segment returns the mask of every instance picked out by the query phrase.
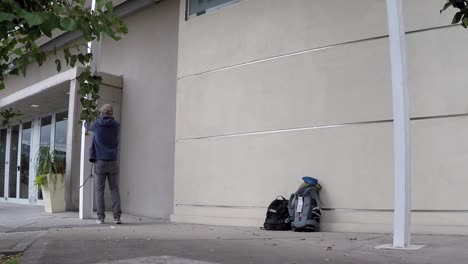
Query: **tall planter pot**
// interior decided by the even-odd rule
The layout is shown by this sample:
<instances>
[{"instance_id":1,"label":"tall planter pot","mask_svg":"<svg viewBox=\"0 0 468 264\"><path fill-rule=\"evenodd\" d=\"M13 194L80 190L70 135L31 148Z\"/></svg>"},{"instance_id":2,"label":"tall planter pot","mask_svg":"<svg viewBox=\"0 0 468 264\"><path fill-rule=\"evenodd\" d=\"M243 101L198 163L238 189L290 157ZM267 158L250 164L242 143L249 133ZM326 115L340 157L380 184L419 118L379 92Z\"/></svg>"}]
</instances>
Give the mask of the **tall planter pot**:
<instances>
[{"instance_id":1,"label":"tall planter pot","mask_svg":"<svg viewBox=\"0 0 468 264\"><path fill-rule=\"evenodd\" d=\"M50 213L54 213L65 212L66 207L65 206L65 184L64 175L60 174L54 174L47 176L48 183L49 183L47 187L43 186L41 187L43 195L43 197L45 212ZM52 178L56 179L55 183L50 179Z\"/></svg>"}]
</instances>

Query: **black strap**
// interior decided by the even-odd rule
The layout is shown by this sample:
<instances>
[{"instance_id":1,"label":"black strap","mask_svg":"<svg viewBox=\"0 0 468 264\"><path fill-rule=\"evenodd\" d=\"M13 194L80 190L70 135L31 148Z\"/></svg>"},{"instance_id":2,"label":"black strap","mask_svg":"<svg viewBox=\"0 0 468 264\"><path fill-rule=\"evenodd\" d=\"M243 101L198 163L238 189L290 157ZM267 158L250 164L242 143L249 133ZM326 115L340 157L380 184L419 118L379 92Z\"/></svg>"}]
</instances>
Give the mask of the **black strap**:
<instances>
[{"instance_id":1,"label":"black strap","mask_svg":"<svg viewBox=\"0 0 468 264\"><path fill-rule=\"evenodd\" d=\"M281 195L277 196L276 199L277 201L280 196L284 201L288 201L285 199L286 198Z\"/></svg>"}]
</instances>

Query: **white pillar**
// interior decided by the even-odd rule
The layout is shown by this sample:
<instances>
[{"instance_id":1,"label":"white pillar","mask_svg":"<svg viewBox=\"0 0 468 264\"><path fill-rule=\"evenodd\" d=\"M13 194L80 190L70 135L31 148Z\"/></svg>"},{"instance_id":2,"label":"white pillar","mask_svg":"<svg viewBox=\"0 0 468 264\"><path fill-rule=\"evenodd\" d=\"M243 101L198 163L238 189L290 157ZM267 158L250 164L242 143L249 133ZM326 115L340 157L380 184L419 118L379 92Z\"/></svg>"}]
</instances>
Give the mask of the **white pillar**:
<instances>
[{"instance_id":1,"label":"white pillar","mask_svg":"<svg viewBox=\"0 0 468 264\"><path fill-rule=\"evenodd\" d=\"M85 134L85 129L83 124L81 131L80 171L80 188L79 211L79 215L80 219L87 219L92 218L93 214L94 188L94 178L90 177L91 169L91 165L89 161L89 157L88 150L92 140L91 136Z\"/></svg>"},{"instance_id":2,"label":"white pillar","mask_svg":"<svg viewBox=\"0 0 468 264\"><path fill-rule=\"evenodd\" d=\"M81 131L81 141L80 164L80 185L79 216L81 219L92 218L93 211L94 193L94 178L90 178L91 170L91 165L89 161L89 157L88 150L91 144L92 136L86 134L86 130L83 124ZM101 46L100 42L94 41L88 43L88 53L93 53L93 62L91 66L96 73L100 62L100 52ZM96 0L92 0L92 5L91 10L94 11L96 10Z\"/></svg>"},{"instance_id":3,"label":"white pillar","mask_svg":"<svg viewBox=\"0 0 468 264\"><path fill-rule=\"evenodd\" d=\"M98 72L99 64L100 66L101 56L101 42L97 41L92 41L94 42L88 42L88 53L92 53L93 55L93 60L91 63L91 68L96 72ZM97 6L96 5L96 0L92 0L92 4L91 9L92 11L96 11Z\"/></svg>"},{"instance_id":4,"label":"white pillar","mask_svg":"<svg viewBox=\"0 0 468 264\"><path fill-rule=\"evenodd\" d=\"M393 97L394 133L394 174L395 179L394 194L394 233L393 248L407 248L410 244L411 194L411 163L410 140L410 122L407 80L406 50L405 43L405 35L403 17L402 0L387 0L388 26L389 30Z\"/></svg>"}]
</instances>

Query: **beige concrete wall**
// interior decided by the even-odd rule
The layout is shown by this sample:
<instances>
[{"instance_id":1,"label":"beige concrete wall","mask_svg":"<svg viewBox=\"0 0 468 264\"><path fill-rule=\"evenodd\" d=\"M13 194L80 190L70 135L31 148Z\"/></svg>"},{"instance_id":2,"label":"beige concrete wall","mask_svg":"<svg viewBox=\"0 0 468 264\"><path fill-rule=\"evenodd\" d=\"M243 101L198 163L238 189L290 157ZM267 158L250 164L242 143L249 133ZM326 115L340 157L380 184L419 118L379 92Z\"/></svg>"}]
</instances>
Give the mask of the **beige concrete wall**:
<instances>
[{"instance_id":1,"label":"beige concrete wall","mask_svg":"<svg viewBox=\"0 0 468 264\"><path fill-rule=\"evenodd\" d=\"M123 212L159 218L168 218L173 209L173 185L175 121L177 65L178 21L179 4L178 0L166 0L130 16L124 19L130 32L121 40L117 42L104 38L102 45L102 55L100 71L124 76L121 124L120 183ZM0 97L8 95L56 74L54 59L39 67L33 65L29 68L27 77L9 78L7 82L7 89L0 91ZM73 177L72 209L78 209L78 177Z\"/></svg>"},{"instance_id":2,"label":"beige concrete wall","mask_svg":"<svg viewBox=\"0 0 468 264\"><path fill-rule=\"evenodd\" d=\"M125 19L129 32L122 41L116 42L104 38L102 45L102 71L118 75L123 75L124 85L122 107L122 122L120 162L121 166L120 177L121 196L123 212L160 218L168 218L173 208L173 183L175 118L178 22L178 1L168 0L133 15Z\"/></svg>"},{"instance_id":3,"label":"beige concrete wall","mask_svg":"<svg viewBox=\"0 0 468 264\"><path fill-rule=\"evenodd\" d=\"M391 230L393 201L393 143L390 68L387 33L385 0L367 0L351 1L342 0L324 1L293 0L286 3L279 0L248 0L185 21L185 1L181 1L180 11L175 182L175 208L172 217L174 221L216 224L257 225L262 224L268 203L278 195L288 195L297 189L303 175L317 177L325 187L322 194L326 209L324 218L326 230L385 232ZM467 90L463 81L468 55L459 51L468 40L466 33L461 27L443 27L451 22L450 13L439 15L441 1L413 0L405 3L409 81L412 117L428 119L413 121L413 204L415 211L415 227L418 232L451 232L455 230L436 224L440 220L447 226L459 225L466 217L463 212L467 211L464 174L467 170L466 117L445 117L468 113Z\"/></svg>"},{"instance_id":4,"label":"beige concrete wall","mask_svg":"<svg viewBox=\"0 0 468 264\"><path fill-rule=\"evenodd\" d=\"M387 34L386 15L386 6L384 0L356 0L352 2L344 0L318 1L302 0L291 0L286 3L281 0L245 0L214 12L185 21L185 0L181 0L180 21L180 50L179 77L243 63L304 50L380 36ZM444 25L451 21L449 12L439 15L441 2L437 0L405 0L406 30L416 30Z\"/></svg>"}]
</instances>

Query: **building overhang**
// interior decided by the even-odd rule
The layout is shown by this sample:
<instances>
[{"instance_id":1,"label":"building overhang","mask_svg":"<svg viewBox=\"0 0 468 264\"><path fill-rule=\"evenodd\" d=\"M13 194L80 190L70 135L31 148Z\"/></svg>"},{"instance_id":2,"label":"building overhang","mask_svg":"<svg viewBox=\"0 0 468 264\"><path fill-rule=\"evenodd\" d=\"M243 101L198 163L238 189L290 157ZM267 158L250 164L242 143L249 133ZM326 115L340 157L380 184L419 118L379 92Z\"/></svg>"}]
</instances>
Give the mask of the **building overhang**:
<instances>
[{"instance_id":1,"label":"building overhang","mask_svg":"<svg viewBox=\"0 0 468 264\"><path fill-rule=\"evenodd\" d=\"M0 98L0 111L12 108L14 110L19 110L23 115L18 119L25 120L34 116L46 114L56 110L65 109L69 107L70 82L74 80L80 75L83 69L78 67L57 74L51 77L27 87L7 96ZM110 74L102 73L103 81L103 85L120 88L122 87L122 78Z\"/></svg>"},{"instance_id":2,"label":"building overhang","mask_svg":"<svg viewBox=\"0 0 468 264\"><path fill-rule=\"evenodd\" d=\"M68 95L70 88L70 81L76 78L80 69L76 68L66 71L39 82L0 99L0 111L1 111L11 108L14 110L19 110L23 114L19 119L27 119L33 116L48 113L56 109L67 108L69 103Z\"/></svg>"},{"instance_id":3,"label":"building overhang","mask_svg":"<svg viewBox=\"0 0 468 264\"><path fill-rule=\"evenodd\" d=\"M42 50L46 52L52 51L56 48L62 47L75 41L82 37L82 33L76 31L74 32L54 32L52 39L44 36L44 37L39 39L38 43ZM133 14L148 7L157 4L162 0L113 0L115 6L114 11L115 15L120 18L124 18Z\"/></svg>"},{"instance_id":4,"label":"building overhang","mask_svg":"<svg viewBox=\"0 0 468 264\"><path fill-rule=\"evenodd\" d=\"M65 196L67 210L75 210L80 203L80 217L91 217L93 207L92 200L93 190L92 181L84 181L92 166L88 162L87 151L91 143L91 137L86 137L85 130L79 121L82 110L79 91L80 85L77 79L84 70L78 67L60 73L8 95L0 99L0 111L10 108L14 111L20 111L23 115L10 120L8 126L15 127L22 122L41 122L42 118L50 116L54 120L54 114L67 112L66 153ZM100 87L98 104L111 103L114 107L114 116L118 121L120 117L123 81L123 77L104 73L99 73L103 80Z\"/></svg>"}]
</instances>

